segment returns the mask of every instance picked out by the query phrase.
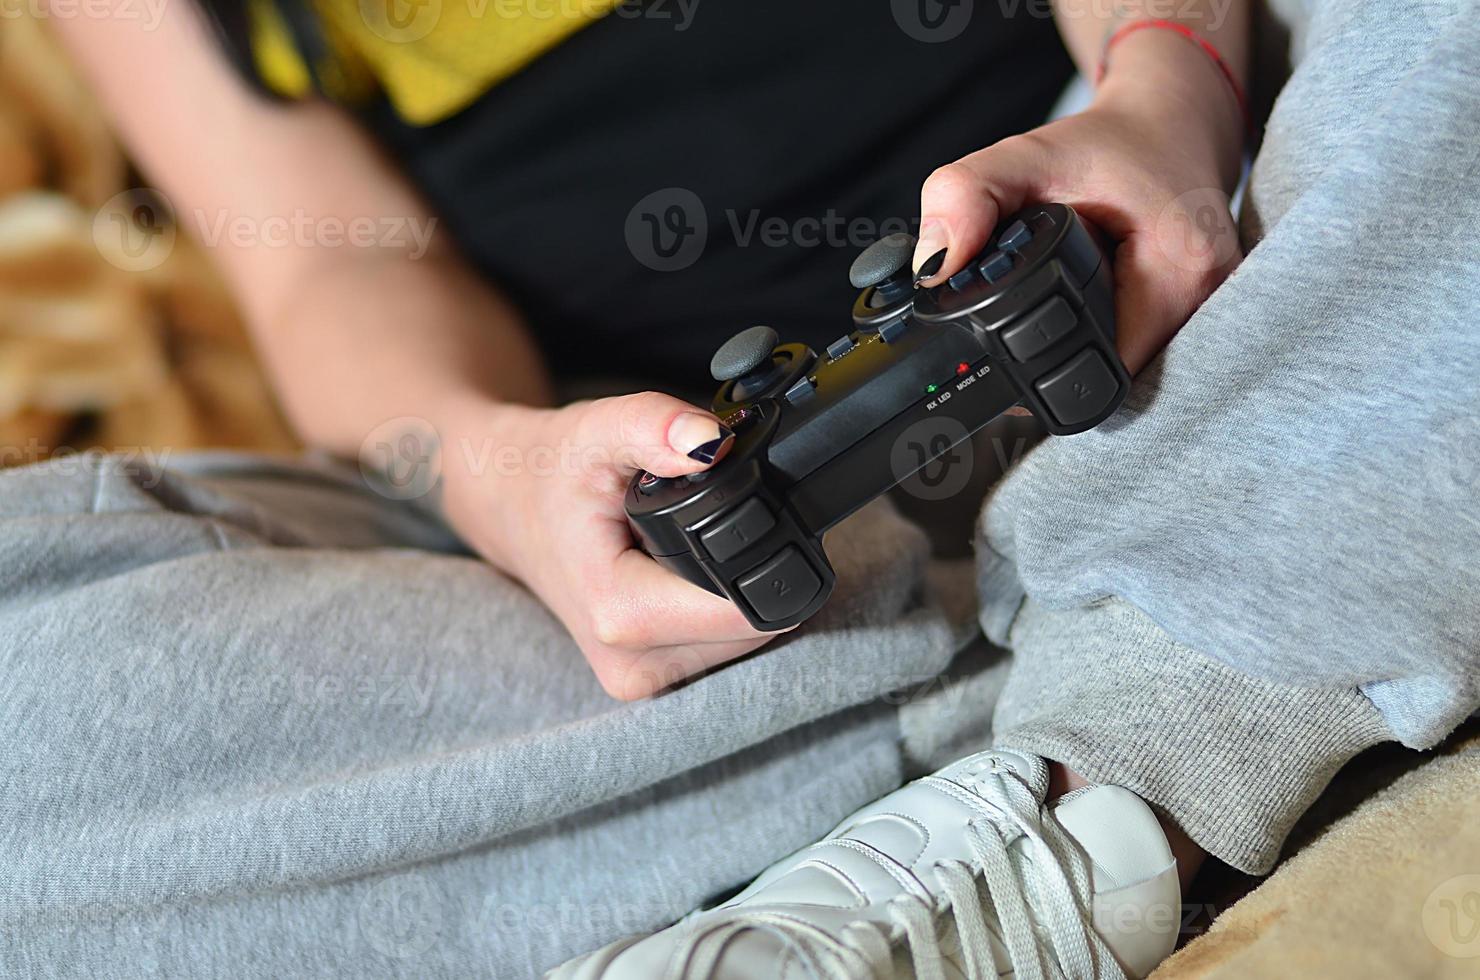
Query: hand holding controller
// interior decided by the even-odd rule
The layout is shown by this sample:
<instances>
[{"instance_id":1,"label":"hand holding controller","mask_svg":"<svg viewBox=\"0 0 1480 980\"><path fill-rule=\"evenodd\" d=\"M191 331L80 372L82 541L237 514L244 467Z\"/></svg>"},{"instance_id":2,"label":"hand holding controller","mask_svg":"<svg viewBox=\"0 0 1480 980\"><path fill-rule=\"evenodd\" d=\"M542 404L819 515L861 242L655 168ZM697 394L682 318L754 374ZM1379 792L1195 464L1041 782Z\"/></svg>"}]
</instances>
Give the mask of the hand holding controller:
<instances>
[{"instance_id":1,"label":"hand holding controller","mask_svg":"<svg viewBox=\"0 0 1480 980\"><path fill-rule=\"evenodd\" d=\"M672 480L641 474L628 489L626 512L635 536L650 555L686 579L734 601L759 630L781 630L803 621L823 606L835 583L820 541L825 531L1004 412L1025 404L1053 435L1070 435L1096 426L1120 408L1131 381L1115 350L1110 265L1072 209L1059 203L1026 208L1003 223L988 248L945 284L917 290L909 266L915 243L909 235L888 236L861 253L851 272L852 285L862 290L853 307L854 327L819 354L802 344L780 344L776 332L764 326L742 331L719 349L710 366L719 387L712 408L737 435L731 453L711 470ZM929 418L953 419L957 442L938 442L904 471L891 458L892 447L912 425Z\"/></svg>"}]
</instances>

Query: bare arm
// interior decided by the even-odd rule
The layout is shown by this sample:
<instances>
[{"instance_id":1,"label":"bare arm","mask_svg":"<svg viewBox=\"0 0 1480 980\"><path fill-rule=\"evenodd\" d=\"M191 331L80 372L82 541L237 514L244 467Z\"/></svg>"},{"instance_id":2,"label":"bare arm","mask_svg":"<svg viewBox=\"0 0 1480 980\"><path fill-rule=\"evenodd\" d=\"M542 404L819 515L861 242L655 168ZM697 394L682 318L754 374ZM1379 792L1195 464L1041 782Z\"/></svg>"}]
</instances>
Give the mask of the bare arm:
<instances>
[{"instance_id":1,"label":"bare arm","mask_svg":"<svg viewBox=\"0 0 1480 980\"><path fill-rule=\"evenodd\" d=\"M668 395L647 392L555 409L548 405L548 377L515 312L443 243L421 256L405 239L388 247L331 246L311 232L307 244L282 237L284 223L305 219L311 227L343 233L354 220L405 219L424 229L432 215L351 121L327 105L274 106L257 99L231 71L188 0L175 0L153 33L125 17L58 19L64 40L104 98L139 163L169 198L184 226L220 239L206 244L240 301L289 416L308 441L341 454L358 454L367 435L386 421L409 415L429 422L439 437L443 513L468 543L496 566L527 584L567 626L603 685L620 698L642 697L685 675L751 651L774 636L755 632L733 605L673 575L633 547L623 508L625 487L639 468L669 478L701 471L729 444L716 418Z\"/></svg>"},{"instance_id":2,"label":"bare arm","mask_svg":"<svg viewBox=\"0 0 1480 980\"><path fill-rule=\"evenodd\" d=\"M232 71L191 3L168 3L157 30L145 30L139 20L120 16L53 18L55 28L104 101L136 160L173 206L182 227L203 241L238 299L288 414L307 442L352 456L370 430L388 418L426 417L435 427L473 401L548 402L548 378L516 312L472 272L437 231L428 246L409 232L434 227L432 214L351 120L326 103L275 105L255 95ZM346 230L355 222L376 231L349 245Z\"/></svg>"},{"instance_id":3,"label":"bare arm","mask_svg":"<svg viewBox=\"0 0 1480 980\"><path fill-rule=\"evenodd\" d=\"M1237 180L1244 122L1227 83L1214 62L1187 40L1165 30L1144 30L1125 36L1117 45L1110 61L1117 64L1102 84L1182 96L1194 116L1205 117L1227 180ZM1095 80L1106 41L1122 26L1140 20L1168 20L1184 25L1218 49L1241 88L1246 87L1249 44L1250 0L1114 0L1110 3L1081 0L1054 0L1055 19L1064 42L1083 76Z\"/></svg>"},{"instance_id":4,"label":"bare arm","mask_svg":"<svg viewBox=\"0 0 1480 980\"><path fill-rule=\"evenodd\" d=\"M928 286L946 280L982 249L999 220L1029 202L1068 202L1116 243L1115 262L1117 346L1128 367L1135 372L1155 356L1233 269L1241 255L1228 201L1240 174L1245 132L1240 106L1216 61L1191 40L1167 29L1143 29L1124 35L1108 57L1109 68L1087 109L982 149L935 171L921 190L921 237L915 258L916 269L942 249L948 252ZM1248 50L1248 0L1053 0L1060 31L1082 71L1094 79L1106 40L1123 25L1140 20L1176 20L1215 46L1242 86Z\"/></svg>"}]
</instances>

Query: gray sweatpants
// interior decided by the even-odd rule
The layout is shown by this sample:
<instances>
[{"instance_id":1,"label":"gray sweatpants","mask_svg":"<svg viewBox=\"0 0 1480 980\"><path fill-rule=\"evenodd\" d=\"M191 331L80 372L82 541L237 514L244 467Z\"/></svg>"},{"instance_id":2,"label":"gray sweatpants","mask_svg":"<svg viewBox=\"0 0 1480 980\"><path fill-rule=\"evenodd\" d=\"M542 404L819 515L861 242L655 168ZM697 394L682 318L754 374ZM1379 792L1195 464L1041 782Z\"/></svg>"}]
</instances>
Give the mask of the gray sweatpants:
<instances>
[{"instance_id":1,"label":"gray sweatpants","mask_svg":"<svg viewBox=\"0 0 1480 980\"><path fill-rule=\"evenodd\" d=\"M869 508L830 537L840 592L822 615L766 651L649 702L617 705L602 694L570 640L531 595L464 553L432 516L367 490L353 473L322 464L201 455L156 466L116 456L64 459L0 475L0 976L526 976L619 935L658 927L826 831L842 815L899 783L920 704L933 704L935 741L983 728L995 687L953 656L961 642L921 533L885 505ZM1326 3L1299 36L1306 55L1278 105L1251 184L1245 231L1258 247L1138 384L1132 405L1104 430L1038 447L995 492L981 522L980 623L1014 655L994 718L998 739L1136 789L1216 855L1248 871L1267 869L1289 827L1346 759L1379 740L1429 746L1476 707L1480 452L1480 205L1473 190L1480 139L1480 19L1441 4ZM894 693L924 685L925 695L904 707Z\"/></svg>"}]
</instances>

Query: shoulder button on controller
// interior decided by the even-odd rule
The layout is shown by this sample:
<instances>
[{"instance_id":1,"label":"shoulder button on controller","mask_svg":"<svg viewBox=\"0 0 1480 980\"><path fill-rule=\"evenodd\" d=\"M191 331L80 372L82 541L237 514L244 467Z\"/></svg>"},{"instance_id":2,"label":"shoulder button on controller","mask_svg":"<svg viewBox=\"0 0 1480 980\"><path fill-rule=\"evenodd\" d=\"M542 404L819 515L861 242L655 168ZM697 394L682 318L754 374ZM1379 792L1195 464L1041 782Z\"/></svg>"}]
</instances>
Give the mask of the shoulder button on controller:
<instances>
[{"instance_id":1,"label":"shoulder button on controller","mask_svg":"<svg viewBox=\"0 0 1480 980\"><path fill-rule=\"evenodd\" d=\"M972 265L968 265L949 278L947 283L950 288L958 291L965 288L973 283L977 280L977 274Z\"/></svg>"},{"instance_id":2,"label":"shoulder button on controller","mask_svg":"<svg viewBox=\"0 0 1480 980\"><path fill-rule=\"evenodd\" d=\"M910 319L907 315L898 317L880 325L877 331L878 337L886 343L892 343L906 331L910 324Z\"/></svg>"},{"instance_id":3,"label":"shoulder button on controller","mask_svg":"<svg viewBox=\"0 0 1480 980\"><path fill-rule=\"evenodd\" d=\"M700 534L700 539L704 547L715 561L728 561L762 537L776 525L775 518L761 501L752 498L718 520Z\"/></svg>"},{"instance_id":4,"label":"shoulder button on controller","mask_svg":"<svg viewBox=\"0 0 1480 980\"><path fill-rule=\"evenodd\" d=\"M1005 329L1001 335L1004 344L1016 361L1025 362L1040 354L1074 329L1077 321L1076 316L1061 296L1056 296L1035 309L1019 322Z\"/></svg>"},{"instance_id":5,"label":"shoulder button on controller","mask_svg":"<svg viewBox=\"0 0 1480 980\"><path fill-rule=\"evenodd\" d=\"M998 240L997 247L1005 251L1019 251L1032 241L1032 233L1022 220L1016 220L1005 230Z\"/></svg>"},{"instance_id":6,"label":"shoulder button on controller","mask_svg":"<svg viewBox=\"0 0 1480 980\"><path fill-rule=\"evenodd\" d=\"M787 390L785 396L788 402L794 405L800 405L815 396L815 385L810 377L803 377Z\"/></svg>"},{"instance_id":7,"label":"shoulder button on controller","mask_svg":"<svg viewBox=\"0 0 1480 980\"><path fill-rule=\"evenodd\" d=\"M737 583L739 591L762 620L769 622L783 620L801 611L815 598L822 585L821 579L795 546L788 546L761 565L742 576Z\"/></svg>"},{"instance_id":8,"label":"shoulder button on controller","mask_svg":"<svg viewBox=\"0 0 1480 980\"><path fill-rule=\"evenodd\" d=\"M1097 416L1116 396L1119 386L1117 379L1102 355L1094 349L1086 349L1036 382L1034 387L1057 421L1064 426L1074 426Z\"/></svg>"},{"instance_id":9,"label":"shoulder button on controller","mask_svg":"<svg viewBox=\"0 0 1480 980\"><path fill-rule=\"evenodd\" d=\"M995 282L1006 276L1012 269L1013 265L1011 255L1002 251L994 251L978 266L979 270L982 276L990 282Z\"/></svg>"}]
</instances>

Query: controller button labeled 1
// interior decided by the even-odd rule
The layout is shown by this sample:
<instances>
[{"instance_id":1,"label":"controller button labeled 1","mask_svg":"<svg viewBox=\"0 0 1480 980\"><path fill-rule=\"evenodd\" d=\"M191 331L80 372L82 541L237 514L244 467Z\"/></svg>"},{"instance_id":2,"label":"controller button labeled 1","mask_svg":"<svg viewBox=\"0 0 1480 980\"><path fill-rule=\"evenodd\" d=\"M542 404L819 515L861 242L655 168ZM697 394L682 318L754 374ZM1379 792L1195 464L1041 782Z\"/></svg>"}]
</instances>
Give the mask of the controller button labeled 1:
<instances>
[{"instance_id":1,"label":"controller button labeled 1","mask_svg":"<svg viewBox=\"0 0 1480 980\"><path fill-rule=\"evenodd\" d=\"M1093 349L1086 349L1040 379L1035 385L1036 390L1056 420L1063 426L1077 425L1099 415L1114 398L1119 386L1116 376L1100 353Z\"/></svg>"},{"instance_id":2,"label":"controller button labeled 1","mask_svg":"<svg viewBox=\"0 0 1480 980\"><path fill-rule=\"evenodd\" d=\"M706 550L715 561L727 561L761 538L775 526L776 520L761 501L752 498L723 516L700 534L700 540Z\"/></svg>"},{"instance_id":3,"label":"controller button labeled 1","mask_svg":"<svg viewBox=\"0 0 1480 980\"><path fill-rule=\"evenodd\" d=\"M737 582L738 589L763 621L773 622L785 619L798 613L814 599L822 586L822 581L796 546L788 546L759 566L742 576Z\"/></svg>"},{"instance_id":4,"label":"controller button labeled 1","mask_svg":"<svg viewBox=\"0 0 1480 980\"><path fill-rule=\"evenodd\" d=\"M1037 356L1073 330L1077 321L1076 316L1062 297L1056 296L1035 309L1022 320L1002 331L1001 338L1015 360L1023 362Z\"/></svg>"}]
</instances>

